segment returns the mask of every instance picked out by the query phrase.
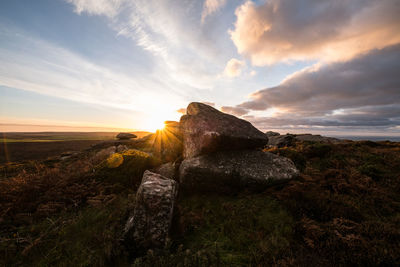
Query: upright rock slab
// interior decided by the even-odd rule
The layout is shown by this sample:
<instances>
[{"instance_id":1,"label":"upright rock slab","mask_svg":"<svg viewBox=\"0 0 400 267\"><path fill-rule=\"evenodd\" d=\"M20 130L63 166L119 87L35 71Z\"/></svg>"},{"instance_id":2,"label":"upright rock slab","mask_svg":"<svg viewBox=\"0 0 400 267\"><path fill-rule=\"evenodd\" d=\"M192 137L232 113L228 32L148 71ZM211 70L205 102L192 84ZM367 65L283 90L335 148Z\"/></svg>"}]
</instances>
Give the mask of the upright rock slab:
<instances>
[{"instance_id":1,"label":"upright rock slab","mask_svg":"<svg viewBox=\"0 0 400 267\"><path fill-rule=\"evenodd\" d=\"M188 158L223 150L236 150L262 147L268 143L268 139L266 135L257 129L249 122L219 111L212 107L202 103L193 102L188 105L187 109L187 115L182 116L180 120L180 125L183 135L183 145L184 143L183 154L184 158Z\"/></svg>"},{"instance_id":2,"label":"upright rock slab","mask_svg":"<svg viewBox=\"0 0 400 267\"><path fill-rule=\"evenodd\" d=\"M299 173L294 164L290 159L278 156L272 153L255 150L245 150L241 151L231 151L219 152L207 155L186 159L181 163L179 171L180 177L180 186L184 191L217 192L223 192L236 191L245 188L261 190L270 185L284 182L298 175Z\"/></svg>"},{"instance_id":3,"label":"upright rock slab","mask_svg":"<svg viewBox=\"0 0 400 267\"><path fill-rule=\"evenodd\" d=\"M145 171L141 184L137 192L134 214L128 220L125 227L125 238L133 241L135 247L144 249L151 248L163 247L169 234L172 218L175 200L177 193L177 185L175 181L158 174L149 171Z\"/></svg>"}]
</instances>

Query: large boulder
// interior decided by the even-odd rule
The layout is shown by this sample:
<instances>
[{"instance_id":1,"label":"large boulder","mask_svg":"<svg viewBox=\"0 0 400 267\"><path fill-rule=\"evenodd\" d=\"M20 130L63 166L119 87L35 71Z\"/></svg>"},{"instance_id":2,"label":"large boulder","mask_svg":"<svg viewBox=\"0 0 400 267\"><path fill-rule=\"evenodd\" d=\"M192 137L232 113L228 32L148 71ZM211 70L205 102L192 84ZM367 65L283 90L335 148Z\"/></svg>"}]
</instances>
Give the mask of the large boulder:
<instances>
[{"instance_id":1,"label":"large boulder","mask_svg":"<svg viewBox=\"0 0 400 267\"><path fill-rule=\"evenodd\" d=\"M175 200L177 193L177 185L175 181L158 174L149 171L145 171L141 184L137 192L134 213L128 220L125 227L125 238L133 242L135 248L139 249L158 248L162 248L166 243L171 225Z\"/></svg>"},{"instance_id":2,"label":"large boulder","mask_svg":"<svg viewBox=\"0 0 400 267\"><path fill-rule=\"evenodd\" d=\"M135 138L136 138L138 137L134 134L130 133L119 133L116 137L117 139L122 140L127 140Z\"/></svg>"},{"instance_id":3,"label":"large boulder","mask_svg":"<svg viewBox=\"0 0 400 267\"><path fill-rule=\"evenodd\" d=\"M224 192L235 191L245 188L261 190L270 185L284 182L298 175L299 173L294 164L290 159L278 156L274 154L257 150L243 150L241 151L225 151L186 159L181 163L179 171L180 181L180 185L184 191L192 192L197 191L205 192L216 191Z\"/></svg>"},{"instance_id":4,"label":"large boulder","mask_svg":"<svg viewBox=\"0 0 400 267\"><path fill-rule=\"evenodd\" d=\"M232 115L226 114L208 105L201 103L194 102L189 104L186 110L188 114L181 117L180 121L180 125L183 135L183 154L184 158L188 158L223 150L237 150L261 147L267 144L268 140L267 136L256 128L249 122L238 118Z\"/></svg>"}]
</instances>

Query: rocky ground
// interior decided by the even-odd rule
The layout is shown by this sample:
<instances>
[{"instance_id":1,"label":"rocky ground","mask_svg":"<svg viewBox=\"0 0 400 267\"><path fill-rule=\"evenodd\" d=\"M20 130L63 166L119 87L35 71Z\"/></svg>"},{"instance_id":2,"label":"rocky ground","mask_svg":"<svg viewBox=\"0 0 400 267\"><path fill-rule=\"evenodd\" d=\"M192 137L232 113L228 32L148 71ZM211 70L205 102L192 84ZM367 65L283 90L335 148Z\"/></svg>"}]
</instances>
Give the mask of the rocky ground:
<instances>
[{"instance_id":1,"label":"rocky ground","mask_svg":"<svg viewBox=\"0 0 400 267\"><path fill-rule=\"evenodd\" d=\"M0 183L0 265L9 266L195 266L253 266L276 265L285 266L400 265L400 144L391 142L339 142L318 137L294 138L287 144L271 144L271 133L262 134L247 122L196 103L188 108L188 114L178 123L169 122L165 130L141 139L115 141L98 144L80 153L65 155L48 160L2 165Z\"/></svg>"}]
</instances>

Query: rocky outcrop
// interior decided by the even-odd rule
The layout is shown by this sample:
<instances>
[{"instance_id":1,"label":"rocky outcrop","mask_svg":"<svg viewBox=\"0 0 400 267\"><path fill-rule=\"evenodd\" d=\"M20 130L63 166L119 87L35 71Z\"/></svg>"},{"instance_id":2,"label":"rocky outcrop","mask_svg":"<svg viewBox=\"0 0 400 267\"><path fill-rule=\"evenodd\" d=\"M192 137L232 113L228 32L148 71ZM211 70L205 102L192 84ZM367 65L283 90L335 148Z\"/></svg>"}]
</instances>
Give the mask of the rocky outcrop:
<instances>
[{"instance_id":1,"label":"rocky outcrop","mask_svg":"<svg viewBox=\"0 0 400 267\"><path fill-rule=\"evenodd\" d=\"M122 140L127 140L132 139L138 137L134 134L130 133L119 133L116 137L117 139Z\"/></svg>"},{"instance_id":2,"label":"rocky outcrop","mask_svg":"<svg viewBox=\"0 0 400 267\"><path fill-rule=\"evenodd\" d=\"M290 134L285 134L287 135L283 135L269 136L268 145L268 146L277 147L285 147L292 146L295 142L295 136Z\"/></svg>"},{"instance_id":3,"label":"rocky outcrop","mask_svg":"<svg viewBox=\"0 0 400 267\"><path fill-rule=\"evenodd\" d=\"M265 133L268 137L275 136L279 136L280 134L280 133L272 131L268 131Z\"/></svg>"},{"instance_id":4,"label":"rocky outcrop","mask_svg":"<svg viewBox=\"0 0 400 267\"><path fill-rule=\"evenodd\" d=\"M184 158L188 158L223 150L236 150L262 147L267 144L268 140L267 136L256 128L249 122L228 114L223 113L217 110L212 107L202 103L193 102L188 105L187 110L187 115L182 116L180 120L180 126L183 136L183 154Z\"/></svg>"},{"instance_id":5,"label":"rocky outcrop","mask_svg":"<svg viewBox=\"0 0 400 267\"><path fill-rule=\"evenodd\" d=\"M183 146L182 135L178 122L166 121L164 129L155 131L157 132L136 140L137 141L133 146L139 149L147 151L153 154L153 156L159 158L163 162L167 162L174 161L182 155Z\"/></svg>"},{"instance_id":6,"label":"rocky outcrop","mask_svg":"<svg viewBox=\"0 0 400 267\"><path fill-rule=\"evenodd\" d=\"M110 156L116 152L116 148L115 146L111 146L107 148L105 148L97 152L91 159L94 164L98 164L103 161L107 159Z\"/></svg>"},{"instance_id":7,"label":"rocky outcrop","mask_svg":"<svg viewBox=\"0 0 400 267\"><path fill-rule=\"evenodd\" d=\"M302 134L292 134L280 135L279 133L271 132L267 132L266 134L269 138L268 142L268 146L273 147L285 147L292 146L298 141L307 141L325 143L337 143L341 142L341 140L336 138L321 136L322 135Z\"/></svg>"},{"instance_id":8,"label":"rocky outcrop","mask_svg":"<svg viewBox=\"0 0 400 267\"><path fill-rule=\"evenodd\" d=\"M267 186L287 181L292 178L298 175L298 171L291 160L271 153L254 150L244 150L242 151L225 151L186 159L181 163L179 171L180 181L181 187L186 191L201 191L206 192L213 191L222 192L246 188L255 189L263 189Z\"/></svg>"},{"instance_id":9,"label":"rocky outcrop","mask_svg":"<svg viewBox=\"0 0 400 267\"><path fill-rule=\"evenodd\" d=\"M132 241L135 247L139 249L155 248L164 246L168 237L171 225L175 199L177 192L177 185L175 181L158 174L149 171L145 171L141 184L137 192L134 213L128 220L125 227L125 239Z\"/></svg>"},{"instance_id":10,"label":"rocky outcrop","mask_svg":"<svg viewBox=\"0 0 400 267\"><path fill-rule=\"evenodd\" d=\"M323 136L319 135L305 134L296 134L295 136L296 140L303 141L308 141L326 143L337 143L341 142L341 140L336 138Z\"/></svg>"}]
</instances>

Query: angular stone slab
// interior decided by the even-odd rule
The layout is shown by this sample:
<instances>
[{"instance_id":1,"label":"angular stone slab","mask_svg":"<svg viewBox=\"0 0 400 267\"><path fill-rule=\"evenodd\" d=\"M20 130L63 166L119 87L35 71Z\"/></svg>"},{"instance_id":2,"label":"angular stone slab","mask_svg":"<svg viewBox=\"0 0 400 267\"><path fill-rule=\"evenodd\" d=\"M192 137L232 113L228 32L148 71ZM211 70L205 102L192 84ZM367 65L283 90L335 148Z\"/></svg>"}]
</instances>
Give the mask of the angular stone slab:
<instances>
[{"instance_id":1,"label":"angular stone slab","mask_svg":"<svg viewBox=\"0 0 400 267\"><path fill-rule=\"evenodd\" d=\"M184 158L188 158L223 150L236 150L262 147L268 143L268 137L263 133L257 129L249 122L219 111L212 107L202 103L193 102L188 105L187 110L187 115L182 116L180 120L180 125L183 135L183 145L184 143L183 154Z\"/></svg>"}]
</instances>

